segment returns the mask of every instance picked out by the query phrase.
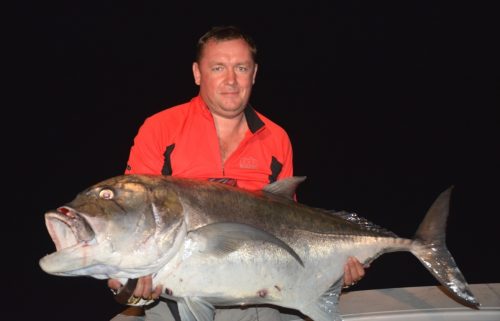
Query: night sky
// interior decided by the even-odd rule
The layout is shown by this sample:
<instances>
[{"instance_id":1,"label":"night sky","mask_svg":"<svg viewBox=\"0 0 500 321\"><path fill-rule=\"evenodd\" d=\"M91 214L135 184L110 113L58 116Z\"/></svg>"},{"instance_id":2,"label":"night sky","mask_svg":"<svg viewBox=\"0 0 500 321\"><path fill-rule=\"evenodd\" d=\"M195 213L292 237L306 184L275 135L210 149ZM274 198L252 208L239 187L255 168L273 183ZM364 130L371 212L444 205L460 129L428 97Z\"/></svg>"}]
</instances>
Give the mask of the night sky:
<instances>
[{"instance_id":1,"label":"night sky","mask_svg":"<svg viewBox=\"0 0 500 321\"><path fill-rule=\"evenodd\" d=\"M498 26L492 8L431 1L338 1L323 5L309 1L276 9L251 3L225 5L217 3L171 5L171 1L68 1L27 3L17 3L16 22L10 31L16 56L6 63L16 71L10 80L15 98L7 107L9 117L3 122L17 129L4 134L4 150L15 157L6 156L9 188L7 218L13 221L3 229L11 244L24 244L10 247L23 264L7 264L14 273L7 276L8 295L13 294L20 307L10 309L16 319L67 320L108 320L121 309L102 279L53 277L40 270L37 260L55 249L44 225L43 214L73 199L83 189L102 180L123 173L134 136L145 118L162 109L185 102L198 93L190 71L198 38L213 25L236 24L253 36L257 42L259 70L251 102L255 108L288 130L294 149L295 174L309 177L297 190L299 202L318 207L354 212L404 237L411 237L433 200L448 187L454 185L447 235L448 247L469 283L500 283L498 266L492 262L500 242L498 216L500 147L499 132L498 50ZM438 284L428 271L409 253L391 253L378 258L367 271L367 275L353 290Z\"/></svg>"}]
</instances>

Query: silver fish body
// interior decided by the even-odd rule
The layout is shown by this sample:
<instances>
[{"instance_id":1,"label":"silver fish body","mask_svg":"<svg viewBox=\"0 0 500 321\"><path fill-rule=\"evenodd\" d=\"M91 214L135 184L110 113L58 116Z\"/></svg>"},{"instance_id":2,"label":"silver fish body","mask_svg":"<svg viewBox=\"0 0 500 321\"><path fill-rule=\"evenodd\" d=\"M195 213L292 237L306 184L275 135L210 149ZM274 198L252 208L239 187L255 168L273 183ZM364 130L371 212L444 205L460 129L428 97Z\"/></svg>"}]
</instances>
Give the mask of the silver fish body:
<instances>
[{"instance_id":1,"label":"silver fish body","mask_svg":"<svg viewBox=\"0 0 500 321\"><path fill-rule=\"evenodd\" d=\"M395 234L351 213L329 211L304 205L293 200L296 186L306 178L293 177L269 185L261 192L249 192L219 183L169 177L141 175L127 175L112 178L97 184L82 192L70 203L45 214L47 228L58 250L40 260L40 267L48 273L63 276L90 276L101 279L118 278L124 281L149 274L154 274L153 282L173 291L172 295L164 296L177 301L182 319L192 321L212 320L214 306L272 304L298 310L315 321L342 320L337 307L342 284L343 268L349 256L354 256L367 265L385 252L408 251L414 254L435 277L459 301L472 307L480 306L445 245L445 231L451 189L446 190L436 200L427 213L413 239L399 238Z\"/></svg>"}]
</instances>

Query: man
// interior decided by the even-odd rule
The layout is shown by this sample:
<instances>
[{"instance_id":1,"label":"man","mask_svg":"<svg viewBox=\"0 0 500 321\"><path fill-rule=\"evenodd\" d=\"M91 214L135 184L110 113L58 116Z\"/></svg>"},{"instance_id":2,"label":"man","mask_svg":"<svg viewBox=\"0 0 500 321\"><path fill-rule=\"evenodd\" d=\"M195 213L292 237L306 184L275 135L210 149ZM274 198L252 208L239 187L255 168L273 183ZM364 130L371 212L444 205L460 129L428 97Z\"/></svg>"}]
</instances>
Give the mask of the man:
<instances>
[{"instance_id":1,"label":"man","mask_svg":"<svg viewBox=\"0 0 500 321\"><path fill-rule=\"evenodd\" d=\"M258 68L256 57L257 49L252 39L234 27L215 27L201 37L198 43L196 60L192 66L195 83L199 86L199 95L188 102L162 111L146 119L134 140L127 165L126 174L147 174L168 175L218 181L249 190L257 190L274 181L293 175L292 154L292 147L287 134L282 128L258 112L248 104ZM216 310L216 320L280 320L280 312L274 308L259 308ZM158 300L163 288L152 289L151 275L139 279L133 295L138 298ZM164 300L145 308L146 320L170 321L174 319ZM351 284L364 276L364 269L357 260L350 260L345 269L344 284ZM125 320L144 320L139 317L126 316L122 314L115 317L112 321ZM117 280L109 280L108 284L113 290L121 287ZM175 303L170 301L171 309L175 311Z\"/></svg>"}]
</instances>

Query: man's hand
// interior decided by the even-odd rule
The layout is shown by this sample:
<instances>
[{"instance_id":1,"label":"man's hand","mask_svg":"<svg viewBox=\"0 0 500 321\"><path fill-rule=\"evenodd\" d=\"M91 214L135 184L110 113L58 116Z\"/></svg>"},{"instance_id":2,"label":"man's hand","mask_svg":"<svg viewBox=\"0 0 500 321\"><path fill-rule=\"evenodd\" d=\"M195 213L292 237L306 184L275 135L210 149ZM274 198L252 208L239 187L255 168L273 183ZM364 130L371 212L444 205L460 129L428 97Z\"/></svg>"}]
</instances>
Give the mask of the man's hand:
<instances>
[{"instance_id":1,"label":"man's hand","mask_svg":"<svg viewBox=\"0 0 500 321\"><path fill-rule=\"evenodd\" d=\"M156 287L153 292L152 285L152 275L147 275L149 276L140 277L137 282L137 284L133 293L133 296L137 298L142 298L145 300L155 300L159 298L162 292L162 288L160 285ZM117 292L123 285L116 279L108 279L108 287Z\"/></svg>"},{"instance_id":2,"label":"man's hand","mask_svg":"<svg viewBox=\"0 0 500 321\"><path fill-rule=\"evenodd\" d=\"M346 288L353 285L363 278L365 274L365 268L357 259L353 257L349 257L347 262L345 266L344 267L344 288Z\"/></svg>"}]
</instances>

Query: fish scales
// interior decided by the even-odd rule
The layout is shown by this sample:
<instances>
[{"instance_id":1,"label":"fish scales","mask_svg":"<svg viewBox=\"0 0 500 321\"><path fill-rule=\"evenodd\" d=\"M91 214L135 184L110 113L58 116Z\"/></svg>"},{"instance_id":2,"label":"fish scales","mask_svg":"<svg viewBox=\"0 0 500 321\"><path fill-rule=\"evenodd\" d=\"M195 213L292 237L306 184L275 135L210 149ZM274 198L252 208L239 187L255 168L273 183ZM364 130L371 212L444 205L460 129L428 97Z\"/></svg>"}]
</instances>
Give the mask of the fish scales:
<instances>
[{"instance_id":1,"label":"fish scales","mask_svg":"<svg viewBox=\"0 0 500 321\"><path fill-rule=\"evenodd\" d=\"M373 231L339 217L332 212L321 209L308 207L289 199L266 194L261 194L257 196L263 202L255 202L255 193L242 190L232 194L227 194L225 186L213 186L207 187L204 182L196 181L191 181L181 187L186 190L179 190L180 194L190 196L186 201L189 205L204 217L214 217L214 220L241 221L247 222L251 220L252 224L268 229L279 231L287 228L291 225L295 228L328 234L334 233L339 234L380 235L379 231ZM194 196L186 191L197 188L197 192Z\"/></svg>"}]
</instances>

